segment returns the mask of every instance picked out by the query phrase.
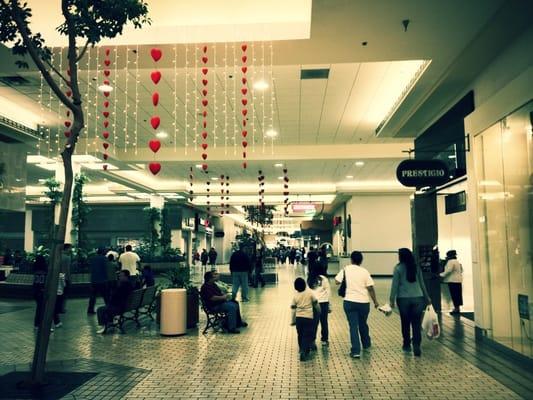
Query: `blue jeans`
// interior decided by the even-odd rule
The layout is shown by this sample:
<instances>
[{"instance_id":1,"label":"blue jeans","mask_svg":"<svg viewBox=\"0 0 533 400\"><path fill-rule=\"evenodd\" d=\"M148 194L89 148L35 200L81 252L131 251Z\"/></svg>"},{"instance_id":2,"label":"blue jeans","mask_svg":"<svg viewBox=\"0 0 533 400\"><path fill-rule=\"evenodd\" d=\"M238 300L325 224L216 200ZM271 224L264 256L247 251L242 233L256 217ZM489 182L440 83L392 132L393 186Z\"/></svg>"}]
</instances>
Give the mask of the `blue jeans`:
<instances>
[{"instance_id":1,"label":"blue jeans","mask_svg":"<svg viewBox=\"0 0 533 400\"><path fill-rule=\"evenodd\" d=\"M227 313L227 322L229 330L235 330L239 324L239 327L242 322L240 314L240 311L238 303L233 301L226 301L220 304L213 307L213 311L220 312L222 311Z\"/></svg>"},{"instance_id":2,"label":"blue jeans","mask_svg":"<svg viewBox=\"0 0 533 400\"><path fill-rule=\"evenodd\" d=\"M412 329L412 343L415 348L420 347L421 341L421 325L423 313L426 306L426 303L424 297L408 297L404 298L397 298L397 302L400 314L403 342L403 346L406 347L410 346L411 342L411 327Z\"/></svg>"},{"instance_id":3,"label":"blue jeans","mask_svg":"<svg viewBox=\"0 0 533 400\"><path fill-rule=\"evenodd\" d=\"M232 299L235 299L240 286L242 288L241 295L243 300L248 300L248 272L232 272Z\"/></svg>"},{"instance_id":4,"label":"blue jeans","mask_svg":"<svg viewBox=\"0 0 533 400\"><path fill-rule=\"evenodd\" d=\"M360 354L362 344L363 348L369 348L371 345L371 339L369 335L369 329L367 324L367 320L370 309L370 303L359 303L344 300L343 307L349 323L351 344L351 354Z\"/></svg>"}]
</instances>

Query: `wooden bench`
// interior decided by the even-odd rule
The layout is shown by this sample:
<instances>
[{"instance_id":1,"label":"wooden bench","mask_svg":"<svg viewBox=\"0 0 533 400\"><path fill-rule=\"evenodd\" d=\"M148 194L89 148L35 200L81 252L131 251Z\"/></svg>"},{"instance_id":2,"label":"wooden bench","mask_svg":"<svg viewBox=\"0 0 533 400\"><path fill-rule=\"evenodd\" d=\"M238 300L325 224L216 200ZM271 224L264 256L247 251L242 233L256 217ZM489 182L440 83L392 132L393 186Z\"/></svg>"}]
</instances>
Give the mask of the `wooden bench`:
<instances>
[{"instance_id":1,"label":"wooden bench","mask_svg":"<svg viewBox=\"0 0 533 400\"><path fill-rule=\"evenodd\" d=\"M124 309L121 314L114 316L113 321L105 326L105 333L110 328L118 328L121 333L125 333L123 325L127 321L134 321L139 328L141 324L138 318L142 315L147 315L153 320L152 312L154 311L154 306L156 294L156 286L151 286L144 289L139 289L132 291L128 297Z\"/></svg>"},{"instance_id":2,"label":"wooden bench","mask_svg":"<svg viewBox=\"0 0 533 400\"><path fill-rule=\"evenodd\" d=\"M227 313L222 311L218 312L213 311L208 308L205 303L201 295L200 296L200 303L202 309L206 315L207 320L206 325L202 333L205 335L209 329L209 328L213 328L213 332L224 331L224 324L227 318Z\"/></svg>"}]
</instances>

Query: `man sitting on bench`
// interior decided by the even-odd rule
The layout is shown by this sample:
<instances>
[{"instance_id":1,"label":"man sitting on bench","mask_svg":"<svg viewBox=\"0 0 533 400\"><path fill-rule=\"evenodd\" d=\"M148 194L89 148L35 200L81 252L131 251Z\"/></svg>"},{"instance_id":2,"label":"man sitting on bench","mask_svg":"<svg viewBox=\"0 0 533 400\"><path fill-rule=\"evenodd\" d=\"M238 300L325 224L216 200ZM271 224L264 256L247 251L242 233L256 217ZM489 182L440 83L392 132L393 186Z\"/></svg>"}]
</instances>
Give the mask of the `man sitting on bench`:
<instances>
[{"instance_id":1,"label":"man sitting on bench","mask_svg":"<svg viewBox=\"0 0 533 400\"><path fill-rule=\"evenodd\" d=\"M117 285L110 297L109 303L105 306L98 307L97 311L98 325L104 326L96 332L100 334L105 334L109 325L113 320L114 316L119 315L123 312L133 288L130 282L130 271L125 269L120 271Z\"/></svg>"},{"instance_id":2,"label":"man sitting on bench","mask_svg":"<svg viewBox=\"0 0 533 400\"><path fill-rule=\"evenodd\" d=\"M241 319L239 304L235 301L231 300L231 294L223 294L219 287L214 283L218 280L219 276L218 272L214 271L207 271L204 275L204 283L201 288L200 294L208 311L219 312L223 312L227 313L227 322L228 332L234 334L240 333L237 327L245 327L249 325Z\"/></svg>"}]
</instances>

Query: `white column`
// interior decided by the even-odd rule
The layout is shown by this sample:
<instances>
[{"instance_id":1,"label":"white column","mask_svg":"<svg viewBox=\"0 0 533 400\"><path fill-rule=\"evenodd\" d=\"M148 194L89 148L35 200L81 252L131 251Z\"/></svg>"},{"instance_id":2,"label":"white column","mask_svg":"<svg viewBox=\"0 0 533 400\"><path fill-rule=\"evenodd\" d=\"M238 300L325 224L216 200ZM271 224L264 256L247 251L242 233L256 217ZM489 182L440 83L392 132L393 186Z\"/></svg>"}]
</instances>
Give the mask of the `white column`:
<instances>
[{"instance_id":1,"label":"white column","mask_svg":"<svg viewBox=\"0 0 533 400\"><path fill-rule=\"evenodd\" d=\"M75 184L73 180L72 188L71 197L67 219L64 242L72 244L74 241L71 231L72 231L72 192L73 192ZM62 162L58 162L56 165L55 175L55 179L61 183L62 187L64 187L65 180L64 167ZM73 161L72 164L73 175L74 179L81 171L81 165ZM59 217L61 205L59 202L56 206L54 214L54 223L57 224L59 223Z\"/></svg>"},{"instance_id":2,"label":"white column","mask_svg":"<svg viewBox=\"0 0 533 400\"><path fill-rule=\"evenodd\" d=\"M32 210L30 209L26 209L25 213L25 217L24 240L24 251L28 252L32 252L33 251L34 243L34 233L32 229Z\"/></svg>"},{"instance_id":3,"label":"white column","mask_svg":"<svg viewBox=\"0 0 533 400\"><path fill-rule=\"evenodd\" d=\"M171 230L171 247L174 248L180 248L182 252L186 250L183 247L182 237L182 233L181 229L177 229L175 230Z\"/></svg>"}]
</instances>

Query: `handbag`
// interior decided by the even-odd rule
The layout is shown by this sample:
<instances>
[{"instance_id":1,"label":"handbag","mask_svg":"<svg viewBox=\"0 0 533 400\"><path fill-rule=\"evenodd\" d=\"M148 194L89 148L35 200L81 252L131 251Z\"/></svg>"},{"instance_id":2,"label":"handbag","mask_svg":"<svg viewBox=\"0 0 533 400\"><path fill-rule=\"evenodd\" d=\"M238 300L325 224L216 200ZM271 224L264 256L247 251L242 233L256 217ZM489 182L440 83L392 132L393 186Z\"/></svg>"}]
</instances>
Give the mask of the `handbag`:
<instances>
[{"instance_id":1,"label":"handbag","mask_svg":"<svg viewBox=\"0 0 533 400\"><path fill-rule=\"evenodd\" d=\"M343 279L338 289L338 295L344 298L346 294L346 277L345 268L343 271Z\"/></svg>"}]
</instances>

